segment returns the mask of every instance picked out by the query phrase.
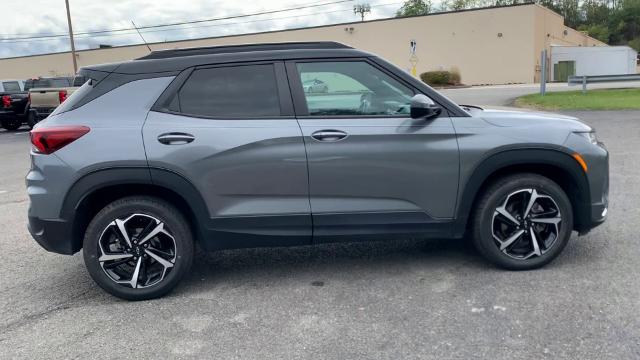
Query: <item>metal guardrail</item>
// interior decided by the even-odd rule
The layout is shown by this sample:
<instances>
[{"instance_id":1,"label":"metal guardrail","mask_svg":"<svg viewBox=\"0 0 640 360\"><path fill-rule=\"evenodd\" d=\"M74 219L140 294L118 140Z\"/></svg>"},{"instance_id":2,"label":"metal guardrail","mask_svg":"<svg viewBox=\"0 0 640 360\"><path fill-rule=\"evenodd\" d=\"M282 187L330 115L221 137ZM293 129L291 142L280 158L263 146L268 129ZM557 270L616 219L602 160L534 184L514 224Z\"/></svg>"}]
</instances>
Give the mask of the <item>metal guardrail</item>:
<instances>
[{"instance_id":1,"label":"metal guardrail","mask_svg":"<svg viewBox=\"0 0 640 360\"><path fill-rule=\"evenodd\" d=\"M614 82L635 81L640 81L640 74L626 74L622 75L609 75L587 76L570 76L568 80L568 86L577 85L582 85L583 92L586 92L587 88L587 84L600 83Z\"/></svg>"}]
</instances>

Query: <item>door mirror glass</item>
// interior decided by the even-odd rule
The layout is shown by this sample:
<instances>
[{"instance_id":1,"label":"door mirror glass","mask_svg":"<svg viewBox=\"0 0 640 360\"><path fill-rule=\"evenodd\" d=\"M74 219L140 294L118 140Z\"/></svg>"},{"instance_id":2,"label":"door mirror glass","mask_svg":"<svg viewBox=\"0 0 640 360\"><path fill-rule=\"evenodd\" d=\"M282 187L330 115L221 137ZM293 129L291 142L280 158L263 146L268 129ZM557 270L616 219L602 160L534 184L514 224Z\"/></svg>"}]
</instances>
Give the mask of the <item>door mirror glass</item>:
<instances>
[{"instance_id":1,"label":"door mirror glass","mask_svg":"<svg viewBox=\"0 0 640 360\"><path fill-rule=\"evenodd\" d=\"M442 111L442 108L436 104L429 98L422 94L417 94L411 98L410 108L411 118L416 119L427 119L434 118L440 115Z\"/></svg>"}]
</instances>

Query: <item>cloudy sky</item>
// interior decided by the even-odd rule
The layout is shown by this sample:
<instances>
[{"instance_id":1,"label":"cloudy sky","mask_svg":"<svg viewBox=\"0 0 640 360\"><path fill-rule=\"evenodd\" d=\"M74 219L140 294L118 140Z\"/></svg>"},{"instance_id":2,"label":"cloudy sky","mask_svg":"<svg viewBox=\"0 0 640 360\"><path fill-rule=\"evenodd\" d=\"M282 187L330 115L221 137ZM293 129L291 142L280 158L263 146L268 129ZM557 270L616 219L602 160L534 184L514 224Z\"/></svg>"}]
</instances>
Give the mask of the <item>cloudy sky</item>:
<instances>
[{"instance_id":1,"label":"cloudy sky","mask_svg":"<svg viewBox=\"0 0 640 360\"><path fill-rule=\"evenodd\" d=\"M76 38L75 42L78 49L96 48L101 44L118 45L141 43L139 35L133 30L92 34L78 34L85 32L124 29L130 29L132 20L139 27L210 19L330 3L326 5L311 8L224 20L158 28L142 29L146 42L156 42L254 32L355 21L360 19L353 12L353 6L362 2L355 0L336 3L340 0L169 0L70 0L72 21ZM64 0L30 0L12 1L4 0L2 4L3 19L0 23L0 58L69 50L66 15ZM403 0L368 0L372 10L365 19L373 19L393 16L402 4ZM54 36L55 37L25 39L26 37Z\"/></svg>"}]
</instances>

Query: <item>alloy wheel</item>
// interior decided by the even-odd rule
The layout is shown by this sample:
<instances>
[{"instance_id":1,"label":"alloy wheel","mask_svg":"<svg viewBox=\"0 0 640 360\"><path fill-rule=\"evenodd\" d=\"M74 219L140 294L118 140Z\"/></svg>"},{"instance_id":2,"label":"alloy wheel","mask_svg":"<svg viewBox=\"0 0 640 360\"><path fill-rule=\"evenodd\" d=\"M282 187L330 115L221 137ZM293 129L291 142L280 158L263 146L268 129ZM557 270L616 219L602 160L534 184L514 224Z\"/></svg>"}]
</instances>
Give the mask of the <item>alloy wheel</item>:
<instances>
[{"instance_id":1,"label":"alloy wheel","mask_svg":"<svg viewBox=\"0 0 640 360\"><path fill-rule=\"evenodd\" d=\"M537 189L529 188L515 191L508 195L502 203L495 209L492 219L492 233L494 241L499 250L508 256L515 259L524 260L543 255L556 244L562 224L562 215L556 201L549 195Z\"/></svg>"},{"instance_id":2,"label":"alloy wheel","mask_svg":"<svg viewBox=\"0 0 640 360\"><path fill-rule=\"evenodd\" d=\"M102 232L98 242L99 252L98 260L101 268L110 279L121 285L133 288L146 288L159 283L170 273L174 266L176 259L176 246L174 237L164 223L155 217L146 214L136 213L122 219L116 219L107 225Z\"/></svg>"}]
</instances>

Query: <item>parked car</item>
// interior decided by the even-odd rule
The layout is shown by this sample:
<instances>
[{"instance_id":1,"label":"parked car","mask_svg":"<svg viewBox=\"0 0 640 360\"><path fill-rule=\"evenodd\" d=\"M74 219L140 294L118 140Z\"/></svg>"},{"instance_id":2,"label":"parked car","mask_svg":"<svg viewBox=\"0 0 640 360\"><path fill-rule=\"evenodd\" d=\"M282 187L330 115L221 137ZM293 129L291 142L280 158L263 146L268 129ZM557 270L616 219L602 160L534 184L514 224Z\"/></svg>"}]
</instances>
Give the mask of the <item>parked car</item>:
<instances>
[{"instance_id":1,"label":"parked car","mask_svg":"<svg viewBox=\"0 0 640 360\"><path fill-rule=\"evenodd\" d=\"M16 130L21 127L27 116L28 106L28 95L26 91L24 91L24 81L20 80L0 80L0 125L5 129L11 131Z\"/></svg>"},{"instance_id":2,"label":"parked car","mask_svg":"<svg viewBox=\"0 0 640 360\"><path fill-rule=\"evenodd\" d=\"M31 132L31 169L26 179L29 202L29 230L34 239L48 251L69 255L82 250L87 270L98 285L115 296L135 300L159 297L175 287L191 267L196 242L205 250L248 247L306 245L340 241L408 238L471 238L479 252L491 262L509 270L537 269L555 259L567 244L573 230L583 235L606 219L608 202L608 153L591 128L572 117L459 106L409 74L377 56L336 43L322 42L233 46L159 51L133 61L83 68L79 73L90 79ZM301 79L312 75L344 78L344 96L309 107ZM366 92L367 96L353 96L353 91Z\"/></svg>"},{"instance_id":3,"label":"parked car","mask_svg":"<svg viewBox=\"0 0 640 360\"><path fill-rule=\"evenodd\" d=\"M328 90L328 85L322 81L317 79L311 79L313 80L308 80L303 82L303 89L305 93L327 93L329 89Z\"/></svg>"},{"instance_id":4,"label":"parked car","mask_svg":"<svg viewBox=\"0 0 640 360\"><path fill-rule=\"evenodd\" d=\"M50 78L41 78L28 80L25 85L28 90L30 99L30 111L28 115L28 124L32 127L38 122L47 117L58 106L68 98L78 87L74 82L74 77L52 77Z\"/></svg>"}]
</instances>

